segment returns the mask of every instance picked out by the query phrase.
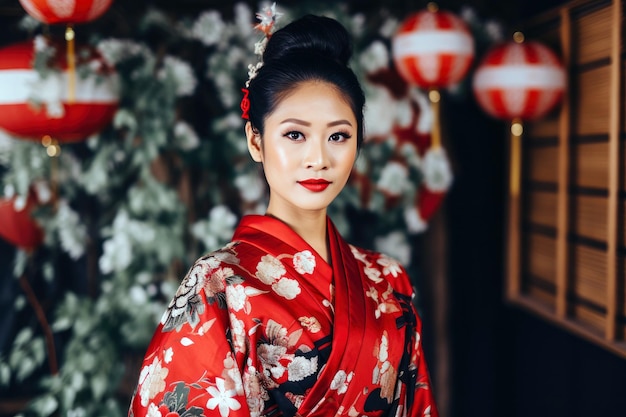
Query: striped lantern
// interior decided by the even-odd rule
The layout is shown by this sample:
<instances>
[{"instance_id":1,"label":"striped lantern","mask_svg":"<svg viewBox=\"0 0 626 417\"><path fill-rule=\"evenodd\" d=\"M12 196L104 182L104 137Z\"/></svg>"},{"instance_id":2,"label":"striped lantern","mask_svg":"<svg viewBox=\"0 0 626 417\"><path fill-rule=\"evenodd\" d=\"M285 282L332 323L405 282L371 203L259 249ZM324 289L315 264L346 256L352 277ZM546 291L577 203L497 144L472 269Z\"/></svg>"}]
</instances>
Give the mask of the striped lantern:
<instances>
[{"instance_id":1,"label":"striped lantern","mask_svg":"<svg viewBox=\"0 0 626 417\"><path fill-rule=\"evenodd\" d=\"M61 142L74 142L81 141L105 127L111 121L118 106L118 76L111 69L85 78L79 76L76 80L76 90L74 100L68 103L67 83L69 78L66 59L61 45L57 46L57 52L50 72L43 78L32 66L34 51L33 42L23 42L0 49L0 83L3 87L0 96L0 128L12 135L20 138L38 140L45 136L49 136ZM103 61L90 49L84 49L91 52L91 58L84 64L105 67Z\"/></svg>"},{"instance_id":2,"label":"striped lantern","mask_svg":"<svg viewBox=\"0 0 626 417\"><path fill-rule=\"evenodd\" d=\"M69 23L81 23L90 21L96 19L106 12L113 0L18 0L26 12L34 18L40 21L48 24Z\"/></svg>"},{"instance_id":3,"label":"striped lantern","mask_svg":"<svg viewBox=\"0 0 626 417\"><path fill-rule=\"evenodd\" d=\"M431 9L418 12L410 16L402 23L392 41L393 58L397 69L401 76L409 83L425 89L448 87L461 81L467 73L473 61L474 55L474 45L473 38L465 22L450 12Z\"/></svg>"},{"instance_id":4,"label":"striped lantern","mask_svg":"<svg viewBox=\"0 0 626 417\"><path fill-rule=\"evenodd\" d=\"M512 42L498 45L488 51L476 70L473 80L473 90L476 98L481 107L490 115L497 118L511 120L515 119L532 120L543 117L559 103L563 95L566 84L566 77L564 68L560 60L555 53L541 43L535 41L527 42Z\"/></svg>"}]
</instances>

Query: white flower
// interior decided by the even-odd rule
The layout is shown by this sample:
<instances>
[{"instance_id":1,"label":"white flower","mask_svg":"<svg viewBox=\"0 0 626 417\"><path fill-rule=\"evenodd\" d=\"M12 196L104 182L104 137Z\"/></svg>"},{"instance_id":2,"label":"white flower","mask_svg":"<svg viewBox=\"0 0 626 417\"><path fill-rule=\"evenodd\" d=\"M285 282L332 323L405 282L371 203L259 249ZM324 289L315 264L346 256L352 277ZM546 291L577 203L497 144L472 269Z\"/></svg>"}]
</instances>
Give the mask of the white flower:
<instances>
[{"instance_id":1,"label":"white flower","mask_svg":"<svg viewBox=\"0 0 626 417\"><path fill-rule=\"evenodd\" d=\"M232 236L237 218L226 205L218 205L213 207L209 213L209 220L199 221L192 225L192 232L193 236L202 241L208 250L215 250L230 240Z\"/></svg>"},{"instance_id":2,"label":"white flower","mask_svg":"<svg viewBox=\"0 0 626 417\"><path fill-rule=\"evenodd\" d=\"M440 147L434 148L431 147L425 154L422 160L422 166L425 184L429 190L436 192L442 192L447 190L451 185L453 178L452 171L444 149Z\"/></svg>"},{"instance_id":3,"label":"white flower","mask_svg":"<svg viewBox=\"0 0 626 417\"><path fill-rule=\"evenodd\" d=\"M385 253L398 260L403 265L409 265L411 258L411 248L408 242L407 242L405 233L398 231L393 231L385 236L380 236L375 239L375 246L376 250L382 253Z\"/></svg>"},{"instance_id":4,"label":"white flower","mask_svg":"<svg viewBox=\"0 0 626 417\"><path fill-rule=\"evenodd\" d=\"M372 85L367 87L367 105L364 114L364 120L366 120L366 129L369 137L375 137L388 135L392 130L395 120L396 107L393 103L396 101L391 95L388 89Z\"/></svg>"},{"instance_id":5,"label":"white flower","mask_svg":"<svg viewBox=\"0 0 626 417\"><path fill-rule=\"evenodd\" d=\"M96 48L105 61L111 66L114 66L118 63L137 56L149 57L151 53L145 45L128 40L124 40L109 38L110 39L105 39L99 42Z\"/></svg>"},{"instance_id":6,"label":"white flower","mask_svg":"<svg viewBox=\"0 0 626 417\"><path fill-rule=\"evenodd\" d=\"M235 184L239 191L241 197L243 201L249 203L258 201L263 198L265 191L265 184L257 173L245 173L247 174L238 175L235 179Z\"/></svg>"},{"instance_id":7,"label":"white flower","mask_svg":"<svg viewBox=\"0 0 626 417\"><path fill-rule=\"evenodd\" d=\"M248 5L244 3L238 2L234 8L235 16L234 20L237 28L237 32L245 36L250 34L253 32L253 28L250 22L252 19L252 11Z\"/></svg>"},{"instance_id":8,"label":"white flower","mask_svg":"<svg viewBox=\"0 0 626 417\"><path fill-rule=\"evenodd\" d=\"M486 32L492 42L501 42L504 38L504 30L502 25L495 21L489 20L484 25L485 32Z\"/></svg>"},{"instance_id":9,"label":"white flower","mask_svg":"<svg viewBox=\"0 0 626 417\"><path fill-rule=\"evenodd\" d=\"M295 268L298 273L303 274L310 274L313 272L316 265L315 258L309 250L305 250L297 253L294 255L293 262Z\"/></svg>"},{"instance_id":10,"label":"white flower","mask_svg":"<svg viewBox=\"0 0 626 417\"><path fill-rule=\"evenodd\" d=\"M409 206L404 211L404 219L407 226L408 232L413 234L420 233L426 230L428 226L427 222L422 218L418 208L414 206Z\"/></svg>"},{"instance_id":11,"label":"white flower","mask_svg":"<svg viewBox=\"0 0 626 417\"><path fill-rule=\"evenodd\" d=\"M368 73L374 73L380 70L388 67L389 61L389 53L385 44L382 41L378 40L371 43L359 57L359 62L362 68Z\"/></svg>"},{"instance_id":12,"label":"white flower","mask_svg":"<svg viewBox=\"0 0 626 417\"><path fill-rule=\"evenodd\" d=\"M130 264L133 256L132 245L127 235L123 234L116 234L113 238L106 240L103 244L103 253L99 260L99 267L102 273L107 274L116 271L120 271L126 269Z\"/></svg>"},{"instance_id":13,"label":"white flower","mask_svg":"<svg viewBox=\"0 0 626 417\"><path fill-rule=\"evenodd\" d=\"M294 299L301 291L298 281L293 279L286 278L282 278L277 282L272 285L272 289L279 295L289 300Z\"/></svg>"},{"instance_id":14,"label":"white flower","mask_svg":"<svg viewBox=\"0 0 626 417\"><path fill-rule=\"evenodd\" d=\"M198 147L200 143L200 140L195 130L187 123L183 121L178 121L174 127L174 135L180 148L185 151L189 151Z\"/></svg>"},{"instance_id":15,"label":"white flower","mask_svg":"<svg viewBox=\"0 0 626 417\"><path fill-rule=\"evenodd\" d=\"M35 52L43 52L47 50L50 47L48 42L46 38L42 35L36 35L33 42Z\"/></svg>"},{"instance_id":16,"label":"white flower","mask_svg":"<svg viewBox=\"0 0 626 417\"><path fill-rule=\"evenodd\" d=\"M182 96L191 95L194 91L197 84L197 80L190 65L179 58L171 56L166 56L163 61L163 68L159 71L158 76L159 79L172 78L176 86L176 92L177 96Z\"/></svg>"},{"instance_id":17,"label":"white flower","mask_svg":"<svg viewBox=\"0 0 626 417\"><path fill-rule=\"evenodd\" d=\"M377 186L387 194L391 196L399 196L411 188L411 184L409 180L409 173L407 167L402 163L395 161L389 161L383 168L378 181Z\"/></svg>"},{"instance_id":18,"label":"white flower","mask_svg":"<svg viewBox=\"0 0 626 417\"><path fill-rule=\"evenodd\" d=\"M217 44L222 37L226 25L222 19L220 13L214 10L203 12L194 23L191 32L192 37L198 40L207 46L211 46Z\"/></svg>"},{"instance_id":19,"label":"white flower","mask_svg":"<svg viewBox=\"0 0 626 417\"><path fill-rule=\"evenodd\" d=\"M268 285L272 284L276 280L280 278L284 275L286 271L284 267L280 261L276 258L271 255L264 255L261 259L261 261L257 264L256 277L264 283Z\"/></svg>"},{"instance_id":20,"label":"white flower","mask_svg":"<svg viewBox=\"0 0 626 417\"><path fill-rule=\"evenodd\" d=\"M241 408L241 404L236 399L232 398L236 393L235 390L228 390L225 388L224 379L220 378L216 378L216 384L217 388L213 386L208 387L207 391L213 398L209 399L206 404L207 408L213 410L217 407L219 407L221 417L226 417L230 414L230 410L238 410Z\"/></svg>"},{"instance_id":21,"label":"white flower","mask_svg":"<svg viewBox=\"0 0 626 417\"><path fill-rule=\"evenodd\" d=\"M138 285L134 285L129 289L129 293L128 294L130 299L134 304L139 305L145 304L148 299L147 294L144 288Z\"/></svg>"},{"instance_id":22,"label":"white flower","mask_svg":"<svg viewBox=\"0 0 626 417\"><path fill-rule=\"evenodd\" d=\"M80 222L80 218L78 214L72 210L67 201L61 200L57 210L56 219L61 247L69 254L72 259L77 259L84 254L87 237L87 233L86 226Z\"/></svg>"}]
</instances>

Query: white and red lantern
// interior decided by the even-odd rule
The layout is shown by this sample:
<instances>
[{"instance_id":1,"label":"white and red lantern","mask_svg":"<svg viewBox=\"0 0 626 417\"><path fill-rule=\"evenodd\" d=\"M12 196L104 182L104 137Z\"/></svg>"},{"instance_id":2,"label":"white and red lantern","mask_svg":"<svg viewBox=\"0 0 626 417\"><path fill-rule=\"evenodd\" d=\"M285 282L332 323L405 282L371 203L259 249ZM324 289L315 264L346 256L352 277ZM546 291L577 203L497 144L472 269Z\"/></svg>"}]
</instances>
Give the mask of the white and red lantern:
<instances>
[{"instance_id":1,"label":"white and red lantern","mask_svg":"<svg viewBox=\"0 0 626 417\"><path fill-rule=\"evenodd\" d=\"M29 15L38 20L48 24L69 23L81 23L93 20L105 13L110 6L113 0L19 0L21 5Z\"/></svg>"},{"instance_id":2,"label":"white and red lantern","mask_svg":"<svg viewBox=\"0 0 626 417\"><path fill-rule=\"evenodd\" d=\"M32 66L34 55L33 42L23 42L0 49L0 83L3 87L0 96L0 128L15 136L26 139L38 140L47 135L61 142L72 142L81 141L105 127L111 120L118 106L119 97L117 76L113 70L106 67L101 59L90 49L85 65L101 67L87 77L77 77L74 101L68 100L68 72L66 56L62 44L56 45L57 51L55 61L46 77L42 77Z\"/></svg>"},{"instance_id":3,"label":"white and red lantern","mask_svg":"<svg viewBox=\"0 0 626 417\"><path fill-rule=\"evenodd\" d=\"M473 61L474 55L474 45L473 38L465 22L452 13L431 9L418 12L410 16L402 23L393 39L392 45L394 62L399 73L409 83L425 89L448 87L461 81L466 75Z\"/></svg>"},{"instance_id":4,"label":"white and red lantern","mask_svg":"<svg viewBox=\"0 0 626 417\"><path fill-rule=\"evenodd\" d=\"M515 119L532 120L543 117L559 103L563 95L566 84L566 76L564 68L558 56L546 46L536 41L524 42L511 42L498 45L489 50L477 68L473 80L473 91L478 102L485 112L496 118L511 120Z\"/></svg>"}]
</instances>

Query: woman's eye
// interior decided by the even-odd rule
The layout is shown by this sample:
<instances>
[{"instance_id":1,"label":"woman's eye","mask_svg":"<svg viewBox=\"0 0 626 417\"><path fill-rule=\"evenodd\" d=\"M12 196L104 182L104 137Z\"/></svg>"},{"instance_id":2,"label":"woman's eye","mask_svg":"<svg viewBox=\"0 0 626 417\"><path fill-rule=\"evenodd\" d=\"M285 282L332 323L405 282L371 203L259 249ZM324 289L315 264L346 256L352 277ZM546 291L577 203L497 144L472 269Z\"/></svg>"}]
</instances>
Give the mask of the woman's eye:
<instances>
[{"instance_id":1,"label":"woman's eye","mask_svg":"<svg viewBox=\"0 0 626 417\"><path fill-rule=\"evenodd\" d=\"M285 136L292 140L299 140L303 138L303 136L300 132L294 131L290 132L288 132Z\"/></svg>"},{"instance_id":2,"label":"woman's eye","mask_svg":"<svg viewBox=\"0 0 626 417\"><path fill-rule=\"evenodd\" d=\"M338 132L333 134L329 137L329 140L333 142L340 142L350 138L350 135L345 133Z\"/></svg>"}]
</instances>

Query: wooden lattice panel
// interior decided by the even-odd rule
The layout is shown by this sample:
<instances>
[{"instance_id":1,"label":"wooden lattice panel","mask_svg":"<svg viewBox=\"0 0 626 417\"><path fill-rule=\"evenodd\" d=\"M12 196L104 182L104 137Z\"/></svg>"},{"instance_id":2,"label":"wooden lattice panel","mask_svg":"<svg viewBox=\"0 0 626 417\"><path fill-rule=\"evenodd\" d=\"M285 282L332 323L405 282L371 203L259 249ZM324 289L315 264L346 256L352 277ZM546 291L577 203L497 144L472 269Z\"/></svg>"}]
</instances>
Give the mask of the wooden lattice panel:
<instances>
[{"instance_id":1,"label":"wooden lattice panel","mask_svg":"<svg viewBox=\"0 0 626 417\"><path fill-rule=\"evenodd\" d=\"M626 106L623 92L626 63L623 58L623 5L621 0L603 1L573 1L530 22L525 31L527 38L542 41L560 53L568 71L568 91L561 108L542 120L526 125L523 139L521 171L521 191L518 196L512 191L509 197L507 299L532 311L626 358L626 166Z\"/></svg>"}]
</instances>

